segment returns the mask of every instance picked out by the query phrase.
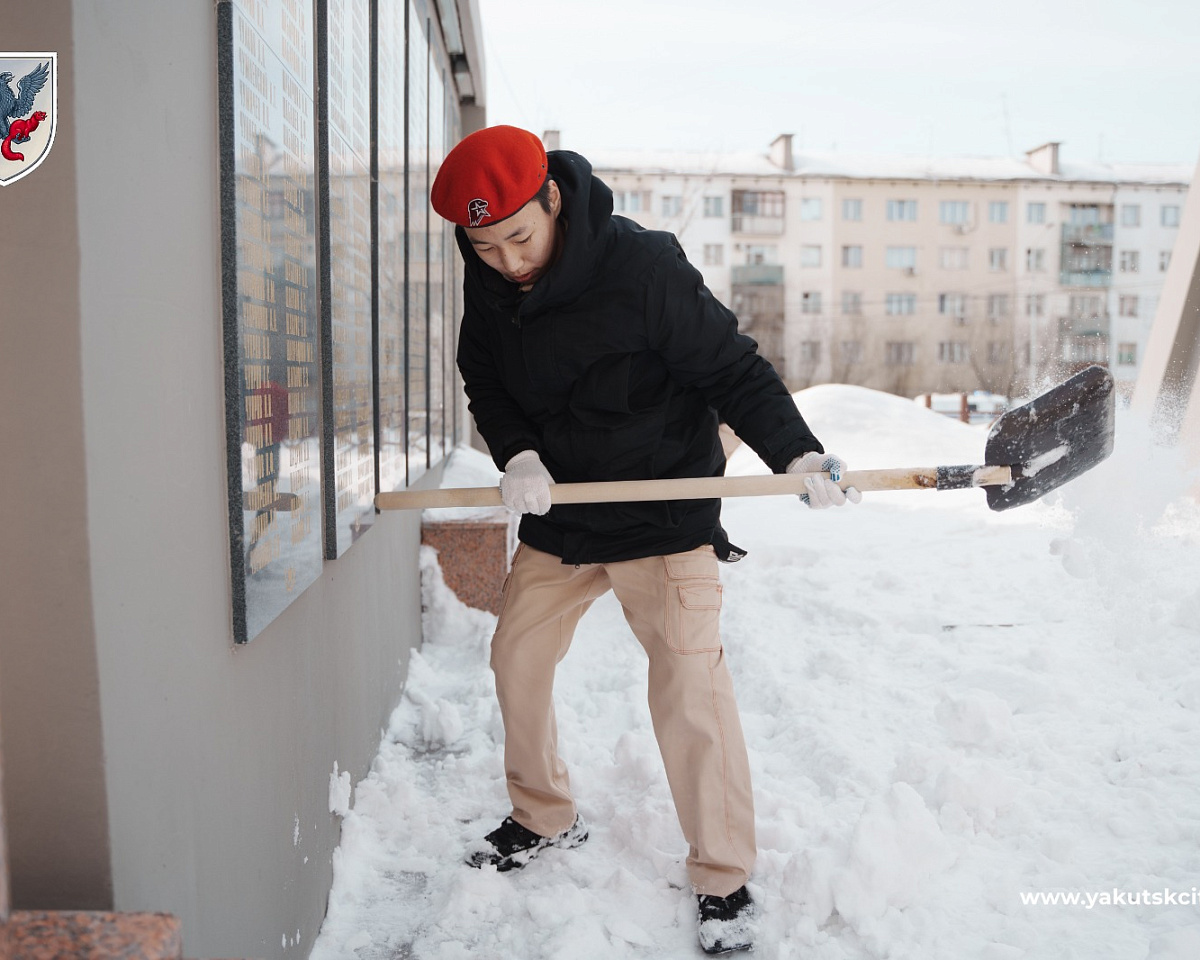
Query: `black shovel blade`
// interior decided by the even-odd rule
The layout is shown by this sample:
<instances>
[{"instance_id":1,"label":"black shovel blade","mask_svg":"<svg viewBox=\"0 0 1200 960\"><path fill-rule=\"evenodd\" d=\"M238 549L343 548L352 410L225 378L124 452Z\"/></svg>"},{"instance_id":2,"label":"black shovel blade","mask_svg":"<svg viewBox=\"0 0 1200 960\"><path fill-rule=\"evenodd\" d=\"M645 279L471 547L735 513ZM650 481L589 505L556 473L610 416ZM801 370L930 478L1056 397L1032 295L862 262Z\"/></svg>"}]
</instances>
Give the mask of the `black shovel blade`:
<instances>
[{"instance_id":1,"label":"black shovel blade","mask_svg":"<svg viewBox=\"0 0 1200 960\"><path fill-rule=\"evenodd\" d=\"M1111 372L1097 364L1086 368L1028 403L1003 414L991 429L985 448L985 463L990 466L1011 466L1014 483L986 487L988 505L992 510L1001 511L1032 502L1090 469L1109 456L1113 449L1115 420L1115 390Z\"/></svg>"}]
</instances>

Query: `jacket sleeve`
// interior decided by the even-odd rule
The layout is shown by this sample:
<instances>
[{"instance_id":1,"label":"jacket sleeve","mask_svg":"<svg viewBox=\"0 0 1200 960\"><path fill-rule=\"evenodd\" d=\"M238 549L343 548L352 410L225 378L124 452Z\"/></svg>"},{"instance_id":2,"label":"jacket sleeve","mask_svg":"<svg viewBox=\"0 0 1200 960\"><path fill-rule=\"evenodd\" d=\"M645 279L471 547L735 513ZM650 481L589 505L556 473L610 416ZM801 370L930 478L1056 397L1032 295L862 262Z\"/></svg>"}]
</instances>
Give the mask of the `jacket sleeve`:
<instances>
[{"instance_id":1,"label":"jacket sleeve","mask_svg":"<svg viewBox=\"0 0 1200 960\"><path fill-rule=\"evenodd\" d=\"M783 473L794 458L810 451L825 452L802 417L786 387L772 365L758 353L754 339L738 332L736 316L710 293L698 271L689 262L675 241L656 258L649 277L646 313L650 346L662 357L676 382L699 390L713 408L775 473Z\"/></svg>"},{"instance_id":2,"label":"jacket sleeve","mask_svg":"<svg viewBox=\"0 0 1200 960\"><path fill-rule=\"evenodd\" d=\"M539 433L504 386L500 366L502 362L500 345L496 337L489 336L486 320L472 304L468 295L460 332L457 362L468 398L468 407L497 467L503 471L509 460L519 452L530 448L540 453Z\"/></svg>"}]
</instances>

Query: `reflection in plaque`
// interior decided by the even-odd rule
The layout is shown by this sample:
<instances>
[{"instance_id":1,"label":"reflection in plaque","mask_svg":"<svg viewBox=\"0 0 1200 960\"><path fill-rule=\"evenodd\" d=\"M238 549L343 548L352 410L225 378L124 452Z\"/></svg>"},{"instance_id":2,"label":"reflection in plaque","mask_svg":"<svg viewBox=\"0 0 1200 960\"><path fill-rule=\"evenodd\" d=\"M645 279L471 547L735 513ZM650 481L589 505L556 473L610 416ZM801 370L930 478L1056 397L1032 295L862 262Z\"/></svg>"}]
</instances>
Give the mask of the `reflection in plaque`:
<instances>
[{"instance_id":1,"label":"reflection in plaque","mask_svg":"<svg viewBox=\"0 0 1200 960\"><path fill-rule=\"evenodd\" d=\"M428 303L429 401L428 405L430 462L437 463L446 455L444 378L440 374L449 359L445 354L444 326L445 314L445 264L451 250L445 244L446 232L441 218L431 214L428 229L429 260L428 267L429 296ZM433 65L430 76L429 111L429 146L430 184L435 176L446 153L446 90L442 70Z\"/></svg>"},{"instance_id":2,"label":"reflection in plaque","mask_svg":"<svg viewBox=\"0 0 1200 960\"><path fill-rule=\"evenodd\" d=\"M322 88L328 92L321 105L321 153L328 206L322 215L322 287L329 292L322 305L324 409L325 555L332 560L342 554L374 521L375 468L371 302L371 246L369 0L322 0L317 11L320 18Z\"/></svg>"},{"instance_id":3,"label":"reflection in plaque","mask_svg":"<svg viewBox=\"0 0 1200 960\"><path fill-rule=\"evenodd\" d=\"M429 191L429 90L430 50L428 38L429 25L424 11L415 1L411 3L409 30L409 150L408 288L406 333L407 353L407 448L408 483L415 481L429 467L429 327L429 209L427 200Z\"/></svg>"},{"instance_id":4,"label":"reflection in plaque","mask_svg":"<svg viewBox=\"0 0 1200 960\"><path fill-rule=\"evenodd\" d=\"M376 217L377 349L377 403L378 487L381 492L402 489L408 480L405 459L405 308L405 87L407 3L378 3L377 8L377 75L376 96L377 126L376 149L377 175Z\"/></svg>"},{"instance_id":5,"label":"reflection in plaque","mask_svg":"<svg viewBox=\"0 0 1200 960\"><path fill-rule=\"evenodd\" d=\"M237 643L252 639L319 575L321 567L320 425L313 108L313 42L311 6L299 0L222 0L218 4L219 27L222 260L234 632Z\"/></svg>"}]
</instances>

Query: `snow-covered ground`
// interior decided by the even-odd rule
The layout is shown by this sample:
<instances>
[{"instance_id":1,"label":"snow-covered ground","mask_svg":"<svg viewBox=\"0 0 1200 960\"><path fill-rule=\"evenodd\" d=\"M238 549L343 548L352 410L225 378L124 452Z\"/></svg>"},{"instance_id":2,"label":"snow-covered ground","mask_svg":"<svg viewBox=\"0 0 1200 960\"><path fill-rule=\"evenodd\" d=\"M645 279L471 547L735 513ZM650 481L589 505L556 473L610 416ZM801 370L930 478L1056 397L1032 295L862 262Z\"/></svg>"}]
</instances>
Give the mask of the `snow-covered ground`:
<instances>
[{"instance_id":1,"label":"snow-covered ground","mask_svg":"<svg viewBox=\"0 0 1200 960\"><path fill-rule=\"evenodd\" d=\"M788 497L727 500L723 524L749 557L724 569L723 629L755 779L760 855L750 888L761 906L757 956L768 958L1195 960L1200 953L1200 515L1177 453L1153 448L1132 416L1121 415L1115 456L1043 502L993 514L980 491L873 493L859 505L816 513ZM462 606L444 586L434 553L423 555L426 642L412 657L407 689L369 776L355 786L335 864L328 916L311 958L566 960L697 957L695 910L683 867L684 848L645 707L645 658L610 594L585 616L556 683L561 746L591 839L577 850L548 852L525 870L504 875L462 866L462 852L508 813L501 759L502 733L486 660L493 616ZM798 393L797 403L828 449L858 468L979 462L986 434L891 396L847 386L820 386ZM459 449L447 485L493 483L497 472L481 454ZM766 471L743 447L731 459L730 473ZM1080 905L1028 903L1032 895L1079 894Z\"/></svg>"}]
</instances>

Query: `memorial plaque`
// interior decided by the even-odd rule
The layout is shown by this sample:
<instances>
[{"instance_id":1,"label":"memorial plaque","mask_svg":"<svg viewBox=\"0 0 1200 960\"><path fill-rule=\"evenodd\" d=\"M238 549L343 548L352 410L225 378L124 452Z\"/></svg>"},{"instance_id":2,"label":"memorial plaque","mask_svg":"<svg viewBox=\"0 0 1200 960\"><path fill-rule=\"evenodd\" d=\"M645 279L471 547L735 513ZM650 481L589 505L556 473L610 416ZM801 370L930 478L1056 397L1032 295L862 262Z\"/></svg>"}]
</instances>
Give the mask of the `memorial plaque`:
<instances>
[{"instance_id":1,"label":"memorial plaque","mask_svg":"<svg viewBox=\"0 0 1200 960\"><path fill-rule=\"evenodd\" d=\"M407 416L406 421L408 482L412 483L425 472L430 463L429 436L429 252L429 91L430 52L428 19L423 6L410 0L409 26L408 159L408 287L406 336L407 372Z\"/></svg>"},{"instance_id":2,"label":"memorial plaque","mask_svg":"<svg viewBox=\"0 0 1200 960\"><path fill-rule=\"evenodd\" d=\"M378 490L385 491L402 489L407 483L405 421L406 417L405 390L405 213L405 144L406 36L407 4L387 2L377 4L376 55L376 183L375 220L377 366L376 441L378 448Z\"/></svg>"},{"instance_id":3,"label":"memorial plaque","mask_svg":"<svg viewBox=\"0 0 1200 960\"><path fill-rule=\"evenodd\" d=\"M325 557L338 558L374 521L375 468L372 328L371 315L370 50L369 0L322 0L318 8L319 89L327 91L319 112L319 155L326 202L321 211L321 288L329 292L322 302L323 446Z\"/></svg>"},{"instance_id":4,"label":"memorial plaque","mask_svg":"<svg viewBox=\"0 0 1200 960\"><path fill-rule=\"evenodd\" d=\"M316 239L313 31L311 4L296 0L222 0L218 3L223 312L234 634L237 643L251 640L320 574L322 562L319 333Z\"/></svg>"},{"instance_id":5,"label":"memorial plaque","mask_svg":"<svg viewBox=\"0 0 1200 960\"><path fill-rule=\"evenodd\" d=\"M448 360L445 354L445 325L446 263L451 251L446 246L445 221L432 211L428 228L429 242L428 280L429 284L428 341L429 365L429 401L428 406L430 463L439 463L446 454L444 378L442 374ZM429 150L431 183L446 154L446 91L443 69L436 64L447 59L443 55L431 64L429 95Z\"/></svg>"}]
</instances>

